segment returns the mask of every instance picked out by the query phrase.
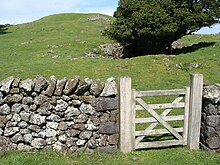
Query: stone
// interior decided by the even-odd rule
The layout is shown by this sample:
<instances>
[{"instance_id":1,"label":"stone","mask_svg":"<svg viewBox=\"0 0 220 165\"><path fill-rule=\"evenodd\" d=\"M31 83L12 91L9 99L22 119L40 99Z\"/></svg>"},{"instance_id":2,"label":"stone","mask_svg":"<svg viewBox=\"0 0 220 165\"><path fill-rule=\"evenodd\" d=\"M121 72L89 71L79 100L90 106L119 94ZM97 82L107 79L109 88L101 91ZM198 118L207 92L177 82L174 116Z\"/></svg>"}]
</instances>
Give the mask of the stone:
<instances>
[{"instance_id":1,"label":"stone","mask_svg":"<svg viewBox=\"0 0 220 165\"><path fill-rule=\"evenodd\" d=\"M10 139L3 136L0 136L0 156L8 152L9 150L10 152L13 148L14 150L13 143L9 140Z\"/></svg>"},{"instance_id":2,"label":"stone","mask_svg":"<svg viewBox=\"0 0 220 165\"><path fill-rule=\"evenodd\" d=\"M94 81L93 81L90 88L90 93L95 96L96 96L100 95L104 87L104 83L102 82L98 79Z\"/></svg>"},{"instance_id":3,"label":"stone","mask_svg":"<svg viewBox=\"0 0 220 165\"><path fill-rule=\"evenodd\" d=\"M18 103L16 103L12 105L12 107L11 111L15 113L21 113L19 112L23 109L23 105Z\"/></svg>"},{"instance_id":4,"label":"stone","mask_svg":"<svg viewBox=\"0 0 220 165\"><path fill-rule=\"evenodd\" d=\"M58 139L61 143L65 143L67 139L67 137L64 133L62 136L61 134L58 138Z\"/></svg>"},{"instance_id":5,"label":"stone","mask_svg":"<svg viewBox=\"0 0 220 165\"><path fill-rule=\"evenodd\" d=\"M19 94L20 92L20 88L12 88L9 93L14 94Z\"/></svg>"},{"instance_id":6,"label":"stone","mask_svg":"<svg viewBox=\"0 0 220 165\"><path fill-rule=\"evenodd\" d=\"M42 124L46 123L46 117L44 116L39 115L41 114L34 114L30 116L30 123L38 125L42 125Z\"/></svg>"},{"instance_id":7,"label":"stone","mask_svg":"<svg viewBox=\"0 0 220 165\"><path fill-rule=\"evenodd\" d=\"M66 110L68 106L68 103L64 101L61 99L59 100L57 100L57 104L55 108L56 111L61 111L62 112Z\"/></svg>"},{"instance_id":8,"label":"stone","mask_svg":"<svg viewBox=\"0 0 220 165\"><path fill-rule=\"evenodd\" d=\"M64 94L68 95L73 92L76 88L79 81L79 79L80 78L76 77L73 79L69 79L66 84L64 90L63 89Z\"/></svg>"},{"instance_id":9,"label":"stone","mask_svg":"<svg viewBox=\"0 0 220 165\"><path fill-rule=\"evenodd\" d=\"M108 98L100 97L96 99L96 110L99 111L115 110L118 108L117 99L118 98Z\"/></svg>"},{"instance_id":10,"label":"stone","mask_svg":"<svg viewBox=\"0 0 220 165\"><path fill-rule=\"evenodd\" d=\"M72 99L70 97L66 95L62 95L62 99L67 102L68 102Z\"/></svg>"},{"instance_id":11,"label":"stone","mask_svg":"<svg viewBox=\"0 0 220 165\"><path fill-rule=\"evenodd\" d=\"M33 139L33 138L32 134L25 134L23 137L25 144L31 144L31 143Z\"/></svg>"},{"instance_id":12,"label":"stone","mask_svg":"<svg viewBox=\"0 0 220 165\"><path fill-rule=\"evenodd\" d=\"M25 128L26 129L20 129L19 133L23 135L30 134L32 132L30 130Z\"/></svg>"},{"instance_id":13,"label":"stone","mask_svg":"<svg viewBox=\"0 0 220 165\"><path fill-rule=\"evenodd\" d=\"M38 132L36 133L40 132L41 129L40 128L38 125L32 125L28 126L28 129L33 132Z\"/></svg>"},{"instance_id":14,"label":"stone","mask_svg":"<svg viewBox=\"0 0 220 165\"><path fill-rule=\"evenodd\" d=\"M93 149L97 147L98 145L98 141L93 137L92 136L88 142L89 149L90 148L92 148Z\"/></svg>"},{"instance_id":15,"label":"stone","mask_svg":"<svg viewBox=\"0 0 220 165\"><path fill-rule=\"evenodd\" d=\"M14 80L12 84L12 87L16 88L20 86L19 85L21 79L19 78L14 78Z\"/></svg>"},{"instance_id":16,"label":"stone","mask_svg":"<svg viewBox=\"0 0 220 165\"><path fill-rule=\"evenodd\" d=\"M83 131L84 129L85 131L85 124L73 124L71 127L71 128Z\"/></svg>"},{"instance_id":17,"label":"stone","mask_svg":"<svg viewBox=\"0 0 220 165\"><path fill-rule=\"evenodd\" d=\"M94 125L94 126L98 126L100 124L100 120L99 117L95 116L91 116L90 119Z\"/></svg>"},{"instance_id":18,"label":"stone","mask_svg":"<svg viewBox=\"0 0 220 165\"><path fill-rule=\"evenodd\" d=\"M80 134L80 131L72 129L69 129L65 131L66 135L69 137L73 137Z\"/></svg>"},{"instance_id":19,"label":"stone","mask_svg":"<svg viewBox=\"0 0 220 165\"><path fill-rule=\"evenodd\" d=\"M100 135L100 138L96 141L98 141L98 146L103 147L101 146L106 146L107 145L108 137L107 135Z\"/></svg>"},{"instance_id":20,"label":"stone","mask_svg":"<svg viewBox=\"0 0 220 165\"><path fill-rule=\"evenodd\" d=\"M22 135L18 133L19 134L15 134L11 139L12 142L17 143L25 141L24 140Z\"/></svg>"},{"instance_id":21,"label":"stone","mask_svg":"<svg viewBox=\"0 0 220 165\"><path fill-rule=\"evenodd\" d=\"M10 136L14 135L19 132L19 127L5 127L4 134L4 136Z\"/></svg>"},{"instance_id":22,"label":"stone","mask_svg":"<svg viewBox=\"0 0 220 165\"><path fill-rule=\"evenodd\" d=\"M21 118L19 114L14 114L11 120L13 123L13 121L16 122L20 122L21 120Z\"/></svg>"},{"instance_id":23,"label":"stone","mask_svg":"<svg viewBox=\"0 0 220 165\"><path fill-rule=\"evenodd\" d=\"M13 94L15 95L9 95L7 96L5 101L7 102L5 103L11 103L9 104L14 103L18 103L22 101L23 97L24 96L17 94Z\"/></svg>"},{"instance_id":24,"label":"stone","mask_svg":"<svg viewBox=\"0 0 220 165\"><path fill-rule=\"evenodd\" d=\"M119 134L114 134L110 136L109 137L109 144L112 145L117 145L119 141Z\"/></svg>"},{"instance_id":25,"label":"stone","mask_svg":"<svg viewBox=\"0 0 220 165\"><path fill-rule=\"evenodd\" d=\"M41 91L46 89L48 85L48 83L45 78L41 75L38 75L34 80L35 85L34 90L36 92L40 93Z\"/></svg>"},{"instance_id":26,"label":"stone","mask_svg":"<svg viewBox=\"0 0 220 165\"><path fill-rule=\"evenodd\" d=\"M58 141L59 142L54 143L53 146L53 150L59 152L67 150L67 149L66 145L65 145Z\"/></svg>"},{"instance_id":27,"label":"stone","mask_svg":"<svg viewBox=\"0 0 220 165\"><path fill-rule=\"evenodd\" d=\"M60 96L62 95L63 91L64 88L67 80L65 77L64 79L60 80L57 81L56 88L54 92L55 95Z\"/></svg>"},{"instance_id":28,"label":"stone","mask_svg":"<svg viewBox=\"0 0 220 165\"><path fill-rule=\"evenodd\" d=\"M38 133L39 137L45 139L46 135L46 132L44 131L42 131Z\"/></svg>"},{"instance_id":29,"label":"stone","mask_svg":"<svg viewBox=\"0 0 220 165\"><path fill-rule=\"evenodd\" d=\"M46 128L46 137L55 137L57 134L57 132L53 129L48 128L47 130Z\"/></svg>"},{"instance_id":30,"label":"stone","mask_svg":"<svg viewBox=\"0 0 220 165\"><path fill-rule=\"evenodd\" d=\"M207 115L217 115L218 111L216 107L215 109L215 106L213 104L209 103L208 103L204 105L203 109L204 113L205 111Z\"/></svg>"},{"instance_id":31,"label":"stone","mask_svg":"<svg viewBox=\"0 0 220 165\"><path fill-rule=\"evenodd\" d=\"M206 142L209 147L209 148L214 149L220 148L220 137L211 137L207 139Z\"/></svg>"},{"instance_id":32,"label":"stone","mask_svg":"<svg viewBox=\"0 0 220 165\"><path fill-rule=\"evenodd\" d=\"M53 114L52 114L46 118L47 120L47 121L60 122L61 120L60 116Z\"/></svg>"},{"instance_id":33,"label":"stone","mask_svg":"<svg viewBox=\"0 0 220 165\"><path fill-rule=\"evenodd\" d=\"M78 140L76 143L77 146L84 146L86 142L86 140Z\"/></svg>"},{"instance_id":34,"label":"stone","mask_svg":"<svg viewBox=\"0 0 220 165\"><path fill-rule=\"evenodd\" d=\"M66 123L64 122L60 122L62 123L59 123L58 129L63 131L67 130L68 127Z\"/></svg>"},{"instance_id":35,"label":"stone","mask_svg":"<svg viewBox=\"0 0 220 165\"><path fill-rule=\"evenodd\" d=\"M85 103L90 104L95 107L96 105L96 100L95 96L88 95L90 96L81 96L80 99L81 100Z\"/></svg>"},{"instance_id":36,"label":"stone","mask_svg":"<svg viewBox=\"0 0 220 165\"><path fill-rule=\"evenodd\" d=\"M93 81L88 78L85 79L81 81L79 81L79 84L75 92L76 95L82 95L86 92L89 91L90 87L92 83L92 82Z\"/></svg>"},{"instance_id":37,"label":"stone","mask_svg":"<svg viewBox=\"0 0 220 165\"><path fill-rule=\"evenodd\" d=\"M47 101L47 97L46 96L41 94L41 95L35 97L34 102L35 105L41 105L45 102Z\"/></svg>"},{"instance_id":38,"label":"stone","mask_svg":"<svg viewBox=\"0 0 220 165\"><path fill-rule=\"evenodd\" d=\"M18 123L19 128L26 128L28 125L28 123L24 121L22 121Z\"/></svg>"},{"instance_id":39,"label":"stone","mask_svg":"<svg viewBox=\"0 0 220 165\"><path fill-rule=\"evenodd\" d=\"M33 80L29 79L21 81L19 85L20 85L20 88L23 88L25 91L30 92L31 92L34 86L34 84Z\"/></svg>"},{"instance_id":40,"label":"stone","mask_svg":"<svg viewBox=\"0 0 220 165\"><path fill-rule=\"evenodd\" d=\"M86 104L82 103L79 109L80 109L80 111L86 114L88 114L93 115L95 112L94 106L93 108L90 104Z\"/></svg>"},{"instance_id":41,"label":"stone","mask_svg":"<svg viewBox=\"0 0 220 165\"><path fill-rule=\"evenodd\" d=\"M117 110L113 110L115 111L111 111L110 117L109 121L112 122L118 122L119 120L119 111Z\"/></svg>"},{"instance_id":42,"label":"stone","mask_svg":"<svg viewBox=\"0 0 220 165\"><path fill-rule=\"evenodd\" d=\"M57 130L59 124L55 122L47 122L46 125L47 128L51 128L52 129Z\"/></svg>"},{"instance_id":43,"label":"stone","mask_svg":"<svg viewBox=\"0 0 220 165\"><path fill-rule=\"evenodd\" d=\"M110 115L106 113L104 113L100 118L101 123L108 122Z\"/></svg>"},{"instance_id":44,"label":"stone","mask_svg":"<svg viewBox=\"0 0 220 165\"><path fill-rule=\"evenodd\" d=\"M117 89L115 80L112 76L111 78L108 78L105 84L105 86L101 94L99 95L103 97L114 96L117 94Z\"/></svg>"},{"instance_id":45,"label":"stone","mask_svg":"<svg viewBox=\"0 0 220 165\"><path fill-rule=\"evenodd\" d=\"M45 93L46 93L47 96L52 96L56 87L57 80L55 76L51 76L49 79L49 84L47 88Z\"/></svg>"},{"instance_id":46,"label":"stone","mask_svg":"<svg viewBox=\"0 0 220 165\"><path fill-rule=\"evenodd\" d=\"M30 118L30 113L29 113L22 111L20 114L21 120L28 122L29 122Z\"/></svg>"},{"instance_id":47,"label":"stone","mask_svg":"<svg viewBox=\"0 0 220 165\"><path fill-rule=\"evenodd\" d=\"M207 116L206 121L206 123L210 126L215 127L219 127L220 125L220 116L218 116L220 115L216 116L212 115L214 116Z\"/></svg>"},{"instance_id":48,"label":"stone","mask_svg":"<svg viewBox=\"0 0 220 165\"><path fill-rule=\"evenodd\" d=\"M6 115L10 114L10 108L7 104L3 104L5 105L0 106L0 115Z\"/></svg>"},{"instance_id":49,"label":"stone","mask_svg":"<svg viewBox=\"0 0 220 165\"><path fill-rule=\"evenodd\" d=\"M87 140L90 139L91 135L92 137L92 131L84 131L79 134L79 138L83 140Z\"/></svg>"},{"instance_id":50,"label":"stone","mask_svg":"<svg viewBox=\"0 0 220 165\"><path fill-rule=\"evenodd\" d=\"M77 108L72 107L74 106L69 106L65 112L65 116L67 117L78 116L80 113L79 109Z\"/></svg>"},{"instance_id":51,"label":"stone","mask_svg":"<svg viewBox=\"0 0 220 165\"><path fill-rule=\"evenodd\" d=\"M29 105L33 103L34 102L32 97L24 97L22 100L22 104Z\"/></svg>"},{"instance_id":52,"label":"stone","mask_svg":"<svg viewBox=\"0 0 220 165\"><path fill-rule=\"evenodd\" d=\"M90 119L86 122L88 123L85 125L86 130L93 131L98 129L98 127L96 127Z\"/></svg>"},{"instance_id":53,"label":"stone","mask_svg":"<svg viewBox=\"0 0 220 165\"><path fill-rule=\"evenodd\" d=\"M85 114L80 114L75 120L74 118L74 122L77 123L85 123L88 119L87 115Z\"/></svg>"},{"instance_id":54,"label":"stone","mask_svg":"<svg viewBox=\"0 0 220 165\"><path fill-rule=\"evenodd\" d=\"M101 123L99 129L99 133L111 135L109 134L117 134L118 132L118 127L116 123L112 122L108 122L104 123Z\"/></svg>"},{"instance_id":55,"label":"stone","mask_svg":"<svg viewBox=\"0 0 220 165\"><path fill-rule=\"evenodd\" d=\"M0 82L1 86L0 84L0 91L7 93L11 90L10 89L12 83L14 79L12 76L10 77L9 77L5 79Z\"/></svg>"},{"instance_id":56,"label":"stone","mask_svg":"<svg viewBox=\"0 0 220 165\"><path fill-rule=\"evenodd\" d=\"M215 84L215 85L208 86L204 86L203 91L203 98L205 98L216 104L217 103L220 101L220 86L219 84Z\"/></svg>"},{"instance_id":57,"label":"stone","mask_svg":"<svg viewBox=\"0 0 220 165\"><path fill-rule=\"evenodd\" d=\"M75 107L80 107L80 106L82 102L79 100L72 100L72 105Z\"/></svg>"},{"instance_id":58,"label":"stone","mask_svg":"<svg viewBox=\"0 0 220 165\"><path fill-rule=\"evenodd\" d=\"M24 143L19 143L17 147L18 150L21 151L31 151L32 149L32 147L28 145L22 144Z\"/></svg>"},{"instance_id":59,"label":"stone","mask_svg":"<svg viewBox=\"0 0 220 165\"><path fill-rule=\"evenodd\" d=\"M75 146L76 145L76 141L79 139L77 138L70 137L66 139L66 143L67 147Z\"/></svg>"},{"instance_id":60,"label":"stone","mask_svg":"<svg viewBox=\"0 0 220 165\"><path fill-rule=\"evenodd\" d=\"M44 139L40 138L34 138L31 143L31 147L32 146L37 149L41 149L44 148L45 144L46 146L46 141Z\"/></svg>"},{"instance_id":61,"label":"stone","mask_svg":"<svg viewBox=\"0 0 220 165\"><path fill-rule=\"evenodd\" d=\"M206 125L204 132L205 137L212 137L217 135L215 129L213 127L207 126Z\"/></svg>"},{"instance_id":62,"label":"stone","mask_svg":"<svg viewBox=\"0 0 220 165\"><path fill-rule=\"evenodd\" d=\"M118 147L117 149L117 145L112 145L114 146L99 147L97 149L98 152L105 153L117 153Z\"/></svg>"},{"instance_id":63,"label":"stone","mask_svg":"<svg viewBox=\"0 0 220 165\"><path fill-rule=\"evenodd\" d=\"M51 145L55 143L56 141L57 143L57 138L55 137L51 137L53 138L48 138L46 139L47 145Z\"/></svg>"},{"instance_id":64,"label":"stone","mask_svg":"<svg viewBox=\"0 0 220 165\"><path fill-rule=\"evenodd\" d=\"M1 91L0 94L0 105L4 104L5 100L3 97L3 95Z\"/></svg>"}]
</instances>

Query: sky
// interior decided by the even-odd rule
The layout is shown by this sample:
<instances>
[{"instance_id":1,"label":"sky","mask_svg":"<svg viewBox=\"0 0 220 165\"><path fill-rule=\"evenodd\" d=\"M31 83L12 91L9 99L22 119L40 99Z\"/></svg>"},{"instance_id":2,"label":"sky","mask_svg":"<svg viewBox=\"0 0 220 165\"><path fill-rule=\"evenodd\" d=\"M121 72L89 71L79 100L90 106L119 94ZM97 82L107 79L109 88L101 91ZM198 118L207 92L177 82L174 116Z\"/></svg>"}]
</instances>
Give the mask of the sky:
<instances>
[{"instance_id":1,"label":"sky","mask_svg":"<svg viewBox=\"0 0 220 165\"><path fill-rule=\"evenodd\" d=\"M118 0L0 0L0 24L5 24L7 23L12 24L16 24L34 21L46 16L54 14L65 13L100 13L109 15L113 16L114 11L116 11L118 4ZM215 34L220 32L220 24L217 25L212 28L203 28L199 31L196 33L205 34Z\"/></svg>"}]
</instances>

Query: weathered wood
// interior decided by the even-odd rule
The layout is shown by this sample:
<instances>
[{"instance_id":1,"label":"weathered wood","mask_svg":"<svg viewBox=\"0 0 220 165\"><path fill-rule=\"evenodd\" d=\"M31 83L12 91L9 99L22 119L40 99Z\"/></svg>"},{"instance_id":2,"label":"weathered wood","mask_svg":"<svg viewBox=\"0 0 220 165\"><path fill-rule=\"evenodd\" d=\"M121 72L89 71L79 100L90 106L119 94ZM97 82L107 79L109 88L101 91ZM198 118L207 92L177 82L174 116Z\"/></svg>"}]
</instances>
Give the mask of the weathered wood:
<instances>
[{"instance_id":1,"label":"weathered wood","mask_svg":"<svg viewBox=\"0 0 220 165\"><path fill-rule=\"evenodd\" d=\"M147 130L141 131L136 131L136 134L134 135L139 136L144 136L155 135L162 134L166 134L171 133L166 129L157 129L155 130L149 130L145 131ZM175 128L173 129L177 132L181 132L179 133L183 132L183 127L179 127L181 128Z\"/></svg>"},{"instance_id":2,"label":"weathered wood","mask_svg":"<svg viewBox=\"0 0 220 165\"><path fill-rule=\"evenodd\" d=\"M173 90L157 90L141 91L137 91L136 93L136 97L152 96L159 96L174 95L183 95L185 94L185 90L183 89L175 89Z\"/></svg>"},{"instance_id":3,"label":"weathered wood","mask_svg":"<svg viewBox=\"0 0 220 165\"><path fill-rule=\"evenodd\" d=\"M168 116L164 117L160 115L163 120L168 121L177 121L184 120L184 115L170 116ZM157 122L157 120L155 118L151 117L147 118L137 118L135 119L135 123L150 123Z\"/></svg>"},{"instance_id":4,"label":"weathered wood","mask_svg":"<svg viewBox=\"0 0 220 165\"><path fill-rule=\"evenodd\" d=\"M175 108L183 108L185 105L186 104L182 102L180 103L170 103L156 104L148 104L148 106L149 106L153 109L160 109ZM144 108L142 106L138 105L136 105L136 110L144 110Z\"/></svg>"},{"instance_id":5,"label":"weathered wood","mask_svg":"<svg viewBox=\"0 0 220 165\"><path fill-rule=\"evenodd\" d=\"M199 139L200 135L201 117L202 99L203 80L203 75L201 74L192 74L194 75L190 75L190 95L189 114L189 123L188 136L187 145L190 150L195 149L199 149Z\"/></svg>"},{"instance_id":6,"label":"weathered wood","mask_svg":"<svg viewBox=\"0 0 220 165\"><path fill-rule=\"evenodd\" d=\"M120 119L120 138L119 143L121 152L125 153L129 153L132 149L132 130L133 132L132 123L132 97L131 82L131 78L129 77L120 77L119 80L119 101Z\"/></svg>"},{"instance_id":7,"label":"weathered wood","mask_svg":"<svg viewBox=\"0 0 220 165\"><path fill-rule=\"evenodd\" d=\"M136 104L136 97L135 93L136 95L136 91L134 88L132 91L131 106L132 106L131 109L131 144L132 150L135 150L135 133L136 127L135 129L136 122L135 124L136 112L135 108Z\"/></svg>"},{"instance_id":8,"label":"weathered wood","mask_svg":"<svg viewBox=\"0 0 220 165\"><path fill-rule=\"evenodd\" d=\"M168 131L174 135L177 139L182 140L182 136L177 132L163 119L162 119L160 115L159 115L150 107L140 98L135 99L142 105L140 106L143 106L153 117L165 127Z\"/></svg>"},{"instance_id":9,"label":"weathered wood","mask_svg":"<svg viewBox=\"0 0 220 165\"><path fill-rule=\"evenodd\" d=\"M172 146L183 145L183 140L165 140L167 141L162 141L146 142L142 142L137 145L136 144L136 149L152 148L163 147Z\"/></svg>"},{"instance_id":10,"label":"weathered wood","mask_svg":"<svg viewBox=\"0 0 220 165\"><path fill-rule=\"evenodd\" d=\"M189 103L190 91L190 87L186 87L185 89L186 91L185 100L184 115L184 126L183 137L184 145L187 145L188 129L189 115Z\"/></svg>"}]
</instances>

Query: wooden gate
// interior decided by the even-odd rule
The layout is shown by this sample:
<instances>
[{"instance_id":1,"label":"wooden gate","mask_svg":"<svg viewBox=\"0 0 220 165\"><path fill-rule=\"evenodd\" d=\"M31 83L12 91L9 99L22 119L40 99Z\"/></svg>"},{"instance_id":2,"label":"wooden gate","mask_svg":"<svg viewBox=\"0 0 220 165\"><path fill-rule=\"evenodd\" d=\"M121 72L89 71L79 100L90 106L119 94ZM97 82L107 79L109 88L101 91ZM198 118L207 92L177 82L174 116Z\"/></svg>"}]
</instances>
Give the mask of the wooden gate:
<instances>
[{"instance_id":1,"label":"wooden gate","mask_svg":"<svg viewBox=\"0 0 220 165\"><path fill-rule=\"evenodd\" d=\"M122 152L126 153L132 150L139 149L161 147L166 147L178 145L187 146L191 149L197 149L199 146L200 122L201 118L201 110L202 92L203 76L199 74L191 75L190 87L187 87L183 89L167 90L136 91L135 89L131 89L131 78L127 77L120 77L119 82L120 97L119 95L120 103L120 148ZM170 103L164 103L150 104L145 101L143 97L166 96L172 96L171 95L178 96ZM158 135L170 135L171 139L147 141L146 139L149 137L155 136ZM183 121L182 125L178 127L174 127L169 123L174 121ZM148 112L148 116L144 118L137 115L139 110ZM174 109L179 109L183 111L183 113L179 115L170 115ZM136 129L137 124L142 124L146 124L146 128L139 130Z\"/></svg>"}]
</instances>

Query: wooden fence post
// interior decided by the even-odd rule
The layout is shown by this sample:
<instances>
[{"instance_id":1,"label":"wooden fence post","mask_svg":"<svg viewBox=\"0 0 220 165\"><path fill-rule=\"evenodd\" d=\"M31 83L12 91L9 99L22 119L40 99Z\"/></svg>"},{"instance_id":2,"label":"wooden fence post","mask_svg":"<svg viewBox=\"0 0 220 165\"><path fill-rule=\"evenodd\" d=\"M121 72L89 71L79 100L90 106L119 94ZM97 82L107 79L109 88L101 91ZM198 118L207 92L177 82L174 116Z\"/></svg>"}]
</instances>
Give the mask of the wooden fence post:
<instances>
[{"instance_id":1,"label":"wooden fence post","mask_svg":"<svg viewBox=\"0 0 220 165\"><path fill-rule=\"evenodd\" d=\"M132 131L133 133L132 127L133 129L132 122L134 122L132 119L132 97L131 82L131 78L129 77L120 77L119 80L119 101L120 119L120 125L119 123L120 129L120 138L119 143L121 152L125 153L129 153L133 148Z\"/></svg>"},{"instance_id":2,"label":"wooden fence post","mask_svg":"<svg viewBox=\"0 0 220 165\"><path fill-rule=\"evenodd\" d=\"M190 94L189 113L189 122L188 126L189 126L188 130L187 147L191 150L195 149L199 149L200 128L201 126L201 118L202 100L203 82L203 75L201 74L191 74L190 77Z\"/></svg>"}]
</instances>

